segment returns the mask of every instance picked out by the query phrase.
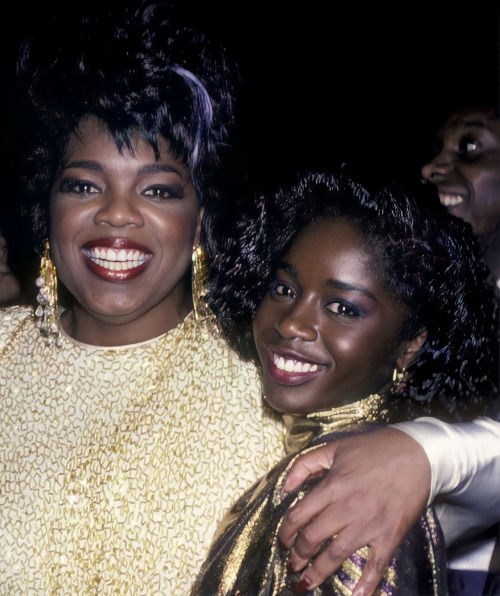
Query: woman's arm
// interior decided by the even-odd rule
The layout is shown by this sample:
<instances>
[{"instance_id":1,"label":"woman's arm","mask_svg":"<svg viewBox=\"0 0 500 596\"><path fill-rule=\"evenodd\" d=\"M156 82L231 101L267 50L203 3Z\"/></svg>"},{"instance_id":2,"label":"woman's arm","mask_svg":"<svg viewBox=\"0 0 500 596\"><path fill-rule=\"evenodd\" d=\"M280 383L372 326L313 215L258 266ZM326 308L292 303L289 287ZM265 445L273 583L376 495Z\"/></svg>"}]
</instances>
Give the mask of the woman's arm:
<instances>
[{"instance_id":1,"label":"woman's arm","mask_svg":"<svg viewBox=\"0 0 500 596\"><path fill-rule=\"evenodd\" d=\"M310 587L316 586L339 566L354 551L369 543L371 547L370 558L352 596L371 595L381 579L383 570L398 546L425 506L438 493L445 493L451 507L465 509L472 525L486 527L499 516L500 482L491 480L500 478L500 423L484 417L470 423L451 425L427 418L342 439L299 457L289 474L284 490L293 490L310 474L329 467L329 472L321 484L312 491L288 513L280 530L280 537L286 547L291 548L290 562L298 569L307 563L318 551L320 545L331 536L336 536L326 551L319 555L304 572L303 578ZM447 541L459 537L455 529L448 528Z\"/></svg>"},{"instance_id":2,"label":"woman's arm","mask_svg":"<svg viewBox=\"0 0 500 596\"><path fill-rule=\"evenodd\" d=\"M477 532L488 528L500 519L500 422L484 417L469 423L450 425L432 418L423 418L410 423L394 425L411 436L424 448L431 467L431 480L429 504L439 495L440 508L446 513L440 517L447 546L451 546L457 539L473 531Z\"/></svg>"}]
</instances>

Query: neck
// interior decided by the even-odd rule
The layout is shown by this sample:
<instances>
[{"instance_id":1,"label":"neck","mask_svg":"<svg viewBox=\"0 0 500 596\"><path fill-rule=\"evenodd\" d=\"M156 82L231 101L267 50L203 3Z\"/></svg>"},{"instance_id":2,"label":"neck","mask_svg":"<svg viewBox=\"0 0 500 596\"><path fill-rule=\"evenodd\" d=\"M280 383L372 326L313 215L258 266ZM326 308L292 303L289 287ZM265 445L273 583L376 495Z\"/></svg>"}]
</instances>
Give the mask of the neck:
<instances>
[{"instance_id":1,"label":"neck","mask_svg":"<svg viewBox=\"0 0 500 596\"><path fill-rule=\"evenodd\" d=\"M346 429L356 427L360 424L388 420L388 396L381 394L373 394L364 399L341 406L335 407L328 411L316 412L305 415L283 414L284 421L287 431L285 438L285 449L287 453L295 453L307 446L314 437L324 433L341 432Z\"/></svg>"},{"instance_id":2,"label":"neck","mask_svg":"<svg viewBox=\"0 0 500 596\"><path fill-rule=\"evenodd\" d=\"M62 314L60 323L62 328L69 336L78 341L90 345L107 347L129 345L139 343L153 339L177 327L185 318L192 308L191 299L179 305L176 309L170 308L159 317L157 312L153 313L149 312L139 317L100 317L88 312L76 302Z\"/></svg>"}]
</instances>

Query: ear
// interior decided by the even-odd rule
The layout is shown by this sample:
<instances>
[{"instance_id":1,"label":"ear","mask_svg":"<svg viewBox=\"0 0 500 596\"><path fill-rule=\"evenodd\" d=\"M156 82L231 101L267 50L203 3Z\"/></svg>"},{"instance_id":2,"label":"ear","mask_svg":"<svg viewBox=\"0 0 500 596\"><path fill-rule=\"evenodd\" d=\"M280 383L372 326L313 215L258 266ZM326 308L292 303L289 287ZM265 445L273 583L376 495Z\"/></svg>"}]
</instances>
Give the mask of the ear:
<instances>
[{"instance_id":1,"label":"ear","mask_svg":"<svg viewBox=\"0 0 500 596\"><path fill-rule=\"evenodd\" d=\"M196 246L199 244L200 240L202 224L204 213L204 207L201 207L199 211L197 220L197 224L194 241L194 246Z\"/></svg>"},{"instance_id":2,"label":"ear","mask_svg":"<svg viewBox=\"0 0 500 596\"><path fill-rule=\"evenodd\" d=\"M396 360L397 367L401 370L408 369L411 365L415 363L418 357L418 354L425 342L428 334L426 329L424 328L411 340L403 342L400 347L399 354Z\"/></svg>"}]
</instances>

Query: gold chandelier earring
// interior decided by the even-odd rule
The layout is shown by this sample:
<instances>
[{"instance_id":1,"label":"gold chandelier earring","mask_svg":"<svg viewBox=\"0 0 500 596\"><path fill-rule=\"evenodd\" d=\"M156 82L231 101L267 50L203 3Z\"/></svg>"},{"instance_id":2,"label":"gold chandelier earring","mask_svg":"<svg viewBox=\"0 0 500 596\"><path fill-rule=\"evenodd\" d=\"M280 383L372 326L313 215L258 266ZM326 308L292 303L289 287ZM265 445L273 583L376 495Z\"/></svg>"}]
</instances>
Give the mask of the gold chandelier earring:
<instances>
[{"instance_id":1,"label":"gold chandelier earring","mask_svg":"<svg viewBox=\"0 0 500 596\"><path fill-rule=\"evenodd\" d=\"M59 320L59 310L57 298L57 278L56 269L50 257L50 247L47 239L41 261L40 275L36 280L36 284L39 289L37 297L38 305L34 315L38 318L38 327L41 333L46 339L48 346L54 345L59 346L61 342Z\"/></svg>"},{"instance_id":2,"label":"gold chandelier earring","mask_svg":"<svg viewBox=\"0 0 500 596\"><path fill-rule=\"evenodd\" d=\"M202 246L199 244L193 248L192 259L192 296L195 318L198 323L207 316L207 307L204 299L205 289L205 285L208 273L208 264L205 252Z\"/></svg>"}]
</instances>

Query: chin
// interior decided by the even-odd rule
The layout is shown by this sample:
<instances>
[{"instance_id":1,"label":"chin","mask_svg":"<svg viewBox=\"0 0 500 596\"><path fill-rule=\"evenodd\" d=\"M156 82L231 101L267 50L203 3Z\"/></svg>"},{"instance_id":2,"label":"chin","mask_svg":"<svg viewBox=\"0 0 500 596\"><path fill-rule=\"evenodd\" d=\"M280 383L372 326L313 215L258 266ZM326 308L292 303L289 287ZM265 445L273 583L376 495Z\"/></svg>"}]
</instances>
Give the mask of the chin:
<instances>
[{"instance_id":1,"label":"chin","mask_svg":"<svg viewBox=\"0 0 500 596\"><path fill-rule=\"evenodd\" d=\"M279 413L283 414L287 413L294 414L298 414L305 415L315 410L315 408L309 408L309 407L304 410L304 405L296 400L284 398L281 396L266 395L265 400L268 405L274 410Z\"/></svg>"}]
</instances>

